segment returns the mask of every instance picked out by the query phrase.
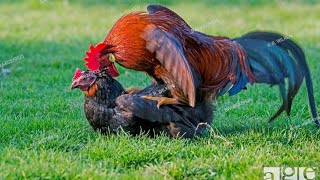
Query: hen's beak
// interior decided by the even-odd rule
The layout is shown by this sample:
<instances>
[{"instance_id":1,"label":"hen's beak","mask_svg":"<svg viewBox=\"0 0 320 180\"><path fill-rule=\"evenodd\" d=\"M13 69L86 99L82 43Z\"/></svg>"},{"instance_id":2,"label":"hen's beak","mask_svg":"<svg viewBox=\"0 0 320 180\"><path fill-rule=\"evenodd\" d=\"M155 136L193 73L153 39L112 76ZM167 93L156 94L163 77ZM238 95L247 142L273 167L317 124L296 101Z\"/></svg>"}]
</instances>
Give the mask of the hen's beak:
<instances>
[{"instance_id":1,"label":"hen's beak","mask_svg":"<svg viewBox=\"0 0 320 180\"><path fill-rule=\"evenodd\" d=\"M70 90L75 90L73 89L78 88L78 82L77 81L73 81L70 87Z\"/></svg>"}]
</instances>

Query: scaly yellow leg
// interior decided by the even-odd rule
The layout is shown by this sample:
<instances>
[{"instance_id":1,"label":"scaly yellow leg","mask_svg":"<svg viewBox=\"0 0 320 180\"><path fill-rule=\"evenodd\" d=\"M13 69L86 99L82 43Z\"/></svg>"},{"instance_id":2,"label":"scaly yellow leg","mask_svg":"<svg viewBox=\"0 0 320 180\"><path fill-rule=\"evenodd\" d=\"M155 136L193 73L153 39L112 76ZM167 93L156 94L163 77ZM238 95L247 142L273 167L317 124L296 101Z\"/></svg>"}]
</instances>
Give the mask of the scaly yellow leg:
<instances>
[{"instance_id":1,"label":"scaly yellow leg","mask_svg":"<svg viewBox=\"0 0 320 180\"><path fill-rule=\"evenodd\" d=\"M158 102L157 106L158 108L162 105L174 104L173 105L181 104L178 100L174 98L162 97L158 97L146 96L142 96L142 98L150 100L156 101Z\"/></svg>"},{"instance_id":2,"label":"scaly yellow leg","mask_svg":"<svg viewBox=\"0 0 320 180\"><path fill-rule=\"evenodd\" d=\"M139 91L141 90L139 89L134 87L130 87L126 89L126 92L130 94L133 94L138 92Z\"/></svg>"}]
</instances>

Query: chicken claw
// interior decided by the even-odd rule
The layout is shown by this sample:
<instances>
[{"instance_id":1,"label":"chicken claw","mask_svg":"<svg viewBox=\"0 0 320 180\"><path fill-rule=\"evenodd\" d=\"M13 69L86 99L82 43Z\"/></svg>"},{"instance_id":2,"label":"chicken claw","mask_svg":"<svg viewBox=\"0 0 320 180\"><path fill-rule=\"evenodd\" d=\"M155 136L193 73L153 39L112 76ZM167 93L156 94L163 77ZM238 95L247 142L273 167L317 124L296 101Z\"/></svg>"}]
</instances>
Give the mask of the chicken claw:
<instances>
[{"instance_id":1,"label":"chicken claw","mask_svg":"<svg viewBox=\"0 0 320 180\"><path fill-rule=\"evenodd\" d=\"M130 87L126 89L126 92L129 94L134 94L140 91L140 89L134 87Z\"/></svg>"},{"instance_id":2,"label":"chicken claw","mask_svg":"<svg viewBox=\"0 0 320 180\"><path fill-rule=\"evenodd\" d=\"M168 104L176 105L181 104L177 99L173 98L163 97L159 97L145 96L141 96L142 98L154 101L157 101L158 102L157 106L159 109L161 105L170 105Z\"/></svg>"}]
</instances>

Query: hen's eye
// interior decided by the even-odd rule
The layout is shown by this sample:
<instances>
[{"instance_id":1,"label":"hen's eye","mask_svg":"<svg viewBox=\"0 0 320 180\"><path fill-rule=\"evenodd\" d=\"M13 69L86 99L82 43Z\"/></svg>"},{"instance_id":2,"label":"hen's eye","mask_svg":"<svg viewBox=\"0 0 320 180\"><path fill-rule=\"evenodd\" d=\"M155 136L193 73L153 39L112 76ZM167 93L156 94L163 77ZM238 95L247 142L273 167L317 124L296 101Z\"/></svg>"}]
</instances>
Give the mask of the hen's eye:
<instances>
[{"instance_id":1,"label":"hen's eye","mask_svg":"<svg viewBox=\"0 0 320 180\"><path fill-rule=\"evenodd\" d=\"M108 56L109 58L110 63L111 62L115 62L115 60L116 60L114 55L111 53L110 52Z\"/></svg>"}]
</instances>

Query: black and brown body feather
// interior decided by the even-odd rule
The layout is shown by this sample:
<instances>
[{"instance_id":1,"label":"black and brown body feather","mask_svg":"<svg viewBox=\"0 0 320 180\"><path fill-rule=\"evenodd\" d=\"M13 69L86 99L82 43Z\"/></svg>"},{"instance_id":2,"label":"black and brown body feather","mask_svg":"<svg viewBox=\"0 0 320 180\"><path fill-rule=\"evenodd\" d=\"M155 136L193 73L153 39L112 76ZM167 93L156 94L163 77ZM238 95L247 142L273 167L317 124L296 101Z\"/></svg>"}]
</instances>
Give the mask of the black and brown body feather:
<instances>
[{"instance_id":1,"label":"black and brown body feather","mask_svg":"<svg viewBox=\"0 0 320 180\"><path fill-rule=\"evenodd\" d=\"M155 93L161 93L159 95L169 96L170 92L166 86L162 85L161 86L153 85L142 90L136 94L127 94L120 84L109 76L98 77L94 87L95 89L95 95L86 95L85 98L84 108L85 114L91 126L96 130L105 133L109 132L114 133L118 132L120 128L132 134L147 133L152 136L154 135L165 134L172 137L181 137L190 138L203 133L207 126L201 123L206 123L210 124L212 119L212 107L211 103L206 101L198 102L194 108L188 106L176 105L165 106L159 109L155 101L151 101L140 97L146 95L151 95Z\"/></svg>"}]
</instances>

